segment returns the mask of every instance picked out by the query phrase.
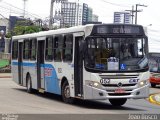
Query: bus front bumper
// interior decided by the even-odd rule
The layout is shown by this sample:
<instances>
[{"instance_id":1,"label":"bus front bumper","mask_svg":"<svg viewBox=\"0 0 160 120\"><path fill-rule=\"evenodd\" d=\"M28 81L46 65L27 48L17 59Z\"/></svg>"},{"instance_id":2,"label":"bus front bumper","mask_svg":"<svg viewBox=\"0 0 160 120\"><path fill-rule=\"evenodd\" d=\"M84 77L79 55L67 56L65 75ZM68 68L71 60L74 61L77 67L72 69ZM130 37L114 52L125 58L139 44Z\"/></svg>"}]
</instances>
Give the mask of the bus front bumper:
<instances>
[{"instance_id":1,"label":"bus front bumper","mask_svg":"<svg viewBox=\"0 0 160 120\"><path fill-rule=\"evenodd\" d=\"M100 89L86 85L84 85L84 99L100 100L111 99L127 98L128 99L137 99L148 98L149 96L149 87L150 85L148 84L142 87L136 88L131 91L130 92L126 91L123 93L107 92L106 90L102 89Z\"/></svg>"}]
</instances>

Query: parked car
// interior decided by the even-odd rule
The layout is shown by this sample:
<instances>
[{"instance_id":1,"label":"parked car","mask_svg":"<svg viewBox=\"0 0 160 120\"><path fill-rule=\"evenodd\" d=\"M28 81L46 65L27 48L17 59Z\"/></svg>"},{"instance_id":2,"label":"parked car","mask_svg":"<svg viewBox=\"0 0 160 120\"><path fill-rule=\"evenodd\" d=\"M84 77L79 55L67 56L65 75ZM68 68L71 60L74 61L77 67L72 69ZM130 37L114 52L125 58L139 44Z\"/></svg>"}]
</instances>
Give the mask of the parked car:
<instances>
[{"instance_id":1,"label":"parked car","mask_svg":"<svg viewBox=\"0 0 160 120\"><path fill-rule=\"evenodd\" d=\"M160 53L149 53L149 66L151 74L151 75L150 79L151 87L156 87L156 85L160 84Z\"/></svg>"},{"instance_id":2,"label":"parked car","mask_svg":"<svg viewBox=\"0 0 160 120\"><path fill-rule=\"evenodd\" d=\"M150 81L151 85L151 87L156 87L156 85L160 84L160 73L151 73Z\"/></svg>"}]
</instances>

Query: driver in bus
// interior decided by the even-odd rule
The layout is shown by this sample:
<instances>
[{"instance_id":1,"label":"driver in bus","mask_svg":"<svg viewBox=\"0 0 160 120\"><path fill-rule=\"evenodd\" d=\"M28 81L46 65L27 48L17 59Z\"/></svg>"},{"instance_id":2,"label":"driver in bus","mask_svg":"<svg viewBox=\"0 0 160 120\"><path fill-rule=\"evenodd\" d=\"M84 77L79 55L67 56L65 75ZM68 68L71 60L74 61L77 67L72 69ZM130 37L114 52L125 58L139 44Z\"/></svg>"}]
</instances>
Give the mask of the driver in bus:
<instances>
[{"instance_id":1,"label":"driver in bus","mask_svg":"<svg viewBox=\"0 0 160 120\"><path fill-rule=\"evenodd\" d=\"M132 57L130 51L128 44L122 44L121 47L122 56L124 57L121 57L125 59L126 57L127 59L131 57Z\"/></svg>"}]
</instances>

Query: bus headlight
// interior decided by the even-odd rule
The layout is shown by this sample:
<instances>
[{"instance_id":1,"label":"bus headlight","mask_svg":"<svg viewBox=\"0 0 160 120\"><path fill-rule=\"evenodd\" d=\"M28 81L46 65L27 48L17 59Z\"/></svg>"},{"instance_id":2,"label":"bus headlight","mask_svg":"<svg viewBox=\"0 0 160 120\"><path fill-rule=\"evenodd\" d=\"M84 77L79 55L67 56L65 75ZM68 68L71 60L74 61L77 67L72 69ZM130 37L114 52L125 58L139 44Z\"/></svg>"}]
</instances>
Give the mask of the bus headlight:
<instances>
[{"instance_id":1,"label":"bus headlight","mask_svg":"<svg viewBox=\"0 0 160 120\"><path fill-rule=\"evenodd\" d=\"M141 81L138 83L139 87L142 87L148 84L148 80L143 80L145 81Z\"/></svg>"},{"instance_id":2,"label":"bus headlight","mask_svg":"<svg viewBox=\"0 0 160 120\"><path fill-rule=\"evenodd\" d=\"M87 80L85 81L85 85L86 85L97 88L102 89L102 86L99 82Z\"/></svg>"}]
</instances>

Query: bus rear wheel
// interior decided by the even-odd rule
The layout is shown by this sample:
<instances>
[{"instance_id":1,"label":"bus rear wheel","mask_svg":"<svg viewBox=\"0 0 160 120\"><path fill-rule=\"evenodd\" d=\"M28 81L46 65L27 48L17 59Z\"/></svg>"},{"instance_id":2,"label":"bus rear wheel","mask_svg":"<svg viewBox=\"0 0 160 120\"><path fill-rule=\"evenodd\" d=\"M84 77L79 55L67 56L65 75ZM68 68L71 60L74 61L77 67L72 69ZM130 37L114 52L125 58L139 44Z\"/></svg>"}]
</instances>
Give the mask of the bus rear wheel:
<instances>
[{"instance_id":1,"label":"bus rear wheel","mask_svg":"<svg viewBox=\"0 0 160 120\"><path fill-rule=\"evenodd\" d=\"M27 78L27 91L28 93L32 93L33 89L32 88L32 83L30 75L28 75Z\"/></svg>"},{"instance_id":2,"label":"bus rear wheel","mask_svg":"<svg viewBox=\"0 0 160 120\"><path fill-rule=\"evenodd\" d=\"M110 103L114 106L121 106L125 104L127 100L128 99L125 98L121 99L109 99Z\"/></svg>"},{"instance_id":3,"label":"bus rear wheel","mask_svg":"<svg viewBox=\"0 0 160 120\"><path fill-rule=\"evenodd\" d=\"M74 99L70 97L70 89L69 85L67 81L65 81L62 86L62 94L61 92L62 96L62 100L66 103L72 104L74 101Z\"/></svg>"}]
</instances>

